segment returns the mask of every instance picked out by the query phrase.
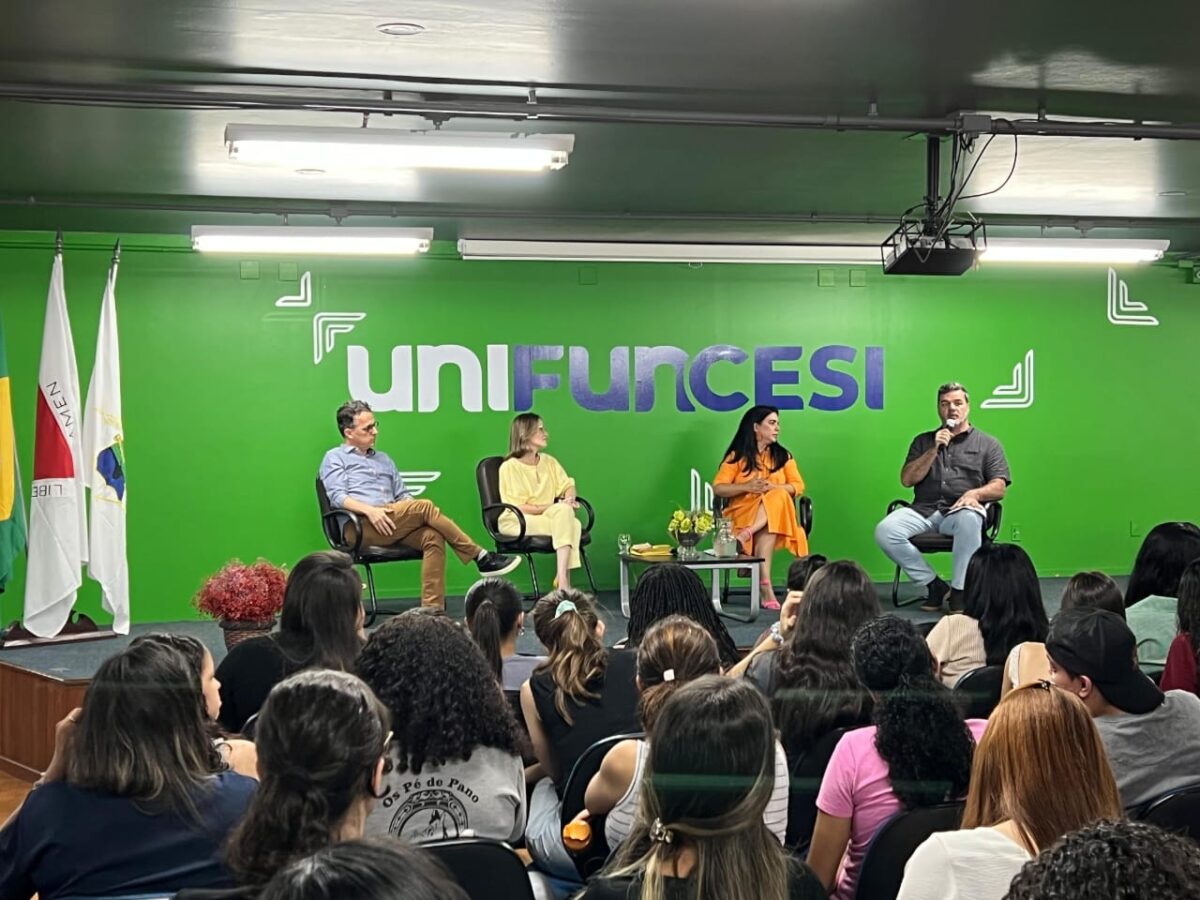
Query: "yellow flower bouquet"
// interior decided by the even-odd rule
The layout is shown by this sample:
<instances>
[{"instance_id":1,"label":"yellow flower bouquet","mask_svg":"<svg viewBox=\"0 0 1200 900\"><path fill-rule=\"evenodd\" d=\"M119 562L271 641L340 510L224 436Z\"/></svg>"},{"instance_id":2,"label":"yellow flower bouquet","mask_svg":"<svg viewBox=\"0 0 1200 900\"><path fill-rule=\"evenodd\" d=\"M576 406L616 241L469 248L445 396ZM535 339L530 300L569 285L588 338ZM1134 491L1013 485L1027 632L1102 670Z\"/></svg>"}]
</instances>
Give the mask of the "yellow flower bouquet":
<instances>
[{"instance_id":1,"label":"yellow flower bouquet","mask_svg":"<svg viewBox=\"0 0 1200 900\"><path fill-rule=\"evenodd\" d=\"M678 508L673 514L668 524L667 531L680 544L676 555L681 559L695 559L697 554L695 549L701 538L708 534L714 527L714 518L710 511L698 510L685 511Z\"/></svg>"}]
</instances>

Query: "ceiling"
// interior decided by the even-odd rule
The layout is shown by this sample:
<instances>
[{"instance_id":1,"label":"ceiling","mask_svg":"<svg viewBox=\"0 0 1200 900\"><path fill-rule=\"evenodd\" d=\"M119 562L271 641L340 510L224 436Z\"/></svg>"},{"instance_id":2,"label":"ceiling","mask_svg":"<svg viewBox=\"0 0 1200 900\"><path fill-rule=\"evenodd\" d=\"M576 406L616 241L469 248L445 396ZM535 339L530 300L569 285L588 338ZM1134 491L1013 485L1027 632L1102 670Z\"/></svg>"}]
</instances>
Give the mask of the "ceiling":
<instances>
[{"instance_id":1,"label":"ceiling","mask_svg":"<svg viewBox=\"0 0 1200 900\"><path fill-rule=\"evenodd\" d=\"M654 239L878 241L924 193L925 140L903 120L946 121L973 109L1028 121L1041 111L1053 121L1200 122L1200 58L1189 41L1171 39L1191 10L1182 3L1155 3L1154 27L1142 27L1126 3L882 3L863 0L745 0L737 5L700 0L569 2L565 0L406 0L88 0L5 0L6 26L0 38L0 227L184 232L194 223L328 222L330 214L351 224L435 224L438 237L617 237ZM1175 252L1200 255L1200 140L1013 136L997 134L975 170L968 194L997 187L1017 164L1003 190L961 205L1008 234L1083 225L1094 236L1170 237ZM453 112L444 129L570 132L578 139L566 169L537 175L413 172L384 183L264 171L229 161L221 137L228 122L358 126L366 109L370 127L427 127L413 112ZM827 117L864 117L872 113L882 129L800 127ZM415 23L425 30L404 38L384 35L376 27L387 22Z\"/></svg>"}]
</instances>

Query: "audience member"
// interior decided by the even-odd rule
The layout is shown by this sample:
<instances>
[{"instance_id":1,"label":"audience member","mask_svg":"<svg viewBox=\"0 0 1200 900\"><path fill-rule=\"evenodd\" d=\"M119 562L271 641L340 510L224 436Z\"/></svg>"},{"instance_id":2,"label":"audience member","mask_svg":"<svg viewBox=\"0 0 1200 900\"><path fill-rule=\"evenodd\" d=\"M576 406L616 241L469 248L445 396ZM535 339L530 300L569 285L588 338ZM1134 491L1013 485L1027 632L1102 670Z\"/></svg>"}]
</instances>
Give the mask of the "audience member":
<instances>
[{"instance_id":1,"label":"audience member","mask_svg":"<svg viewBox=\"0 0 1200 900\"><path fill-rule=\"evenodd\" d=\"M367 816L380 794L387 766L386 749L390 734L388 710L356 675L330 670L309 670L289 677L274 688L263 707L256 729L261 785L247 815L231 837L227 849L227 861L243 890L234 896L252 899L286 865L338 842L362 837ZM204 895L188 894L178 900L197 900Z\"/></svg>"},{"instance_id":2,"label":"audience member","mask_svg":"<svg viewBox=\"0 0 1200 900\"><path fill-rule=\"evenodd\" d=\"M705 586L696 572L676 563L663 563L651 567L642 575L632 593L627 635L624 646L636 650L650 626L671 615L681 615L696 621L712 636L718 647L722 666L729 668L738 662L740 654L726 627L714 609L709 588Z\"/></svg>"},{"instance_id":3,"label":"audience member","mask_svg":"<svg viewBox=\"0 0 1200 900\"><path fill-rule=\"evenodd\" d=\"M1134 633L1118 616L1105 610L1078 608L1057 614L1046 642L1053 683L1081 698L1095 720L1126 808L1135 806L1169 790L1200 781L1200 697L1178 689L1163 693L1138 667Z\"/></svg>"},{"instance_id":4,"label":"audience member","mask_svg":"<svg viewBox=\"0 0 1200 900\"><path fill-rule=\"evenodd\" d=\"M850 652L858 679L874 698L874 725L850 731L840 739L826 770L817 799L818 813L807 862L837 900L853 899L866 848L879 827L893 814L961 797L967 788L975 742L987 726L986 719L964 722L950 691L935 678L933 658L924 640L912 622L890 615L866 621L854 637Z\"/></svg>"},{"instance_id":5,"label":"audience member","mask_svg":"<svg viewBox=\"0 0 1200 900\"><path fill-rule=\"evenodd\" d=\"M637 683L641 695L639 712L644 731L649 735L665 702L683 685L705 675L721 673L715 642L700 625L683 616L670 616L655 623L647 632L638 650ZM591 780L585 797L587 810L594 816L607 814L604 825L608 846L613 850L629 836L635 818L649 745L645 738L621 741L606 755L598 772ZM776 740L774 789L764 813L766 824L779 841L783 842L787 829L789 778L787 759L781 745Z\"/></svg>"},{"instance_id":6,"label":"audience member","mask_svg":"<svg viewBox=\"0 0 1200 900\"><path fill-rule=\"evenodd\" d=\"M1170 646L1160 684L1162 691L1185 690L1195 694L1200 692L1197 674L1197 658L1200 653L1200 558L1190 563L1181 576L1178 591L1177 621L1178 632Z\"/></svg>"},{"instance_id":7,"label":"audience member","mask_svg":"<svg viewBox=\"0 0 1200 900\"><path fill-rule=\"evenodd\" d=\"M157 642L146 641L118 652L100 665L86 692L82 709L72 711L57 727L55 753L49 769L0 832L0 898L26 900L36 894L43 900L70 897L106 897L137 894L169 894L187 887L229 887L233 881L220 859L220 845L245 811L256 789L254 780L227 770L210 736L207 716L197 698L201 689L192 667L178 650Z\"/></svg>"},{"instance_id":8,"label":"audience member","mask_svg":"<svg viewBox=\"0 0 1200 900\"><path fill-rule=\"evenodd\" d=\"M745 681L709 674L681 687L666 701L651 730L647 770L641 782L640 811L632 833L599 878L593 878L580 896L586 900L624 900L629 897L653 900L672 898L760 898L764 900L815 900L825 895L818 881L804 865L787 854L764 822L764 811L775 788L775 735L769 707L763 696Z\"/></svg>"},{"instance_id":9,"label":"audience member","mask_svg":"<svg viewBox=\"0 0 1200 900\"><path fill-rule=\"evenodd\" d=\"M363 839L343 842L322 850L283 869L268 884L261 896L261 900L468 900L468 896L438 861L430 855L403 843L382 839Z\"/></svg>"},{"instance_id":10,"label":"audience member","mask_svg":"<svg viewBox=\"0 0 1200 900\"><path fill-rule=\"evenodd\" d=\"M248 719L258 712L272 688L289 675L306 668L350 669L363 643L362 583L349 555L336 551L323 551L310 554L299 561L289 574L277 633L237 644L222 661L215 674L221 684L220 724L230 733L239 733Z\"/></svg>"},{"instance_id":11,"label":"audience member","mask_svg":"<svg viewBox=\"0 0 1200 900\"><path fill-rule=\"evenodd\" d=\"M790 760L800 759L824 734L836 728L866 724L870 718L870 697L857 683L849 653L852 637L861 624L879 615L878 593L864 570L855 562L843 560L828 563L811 577L796 611L794 625L777 652L763 653L754 659L745 675L770 698L783 745Z\"/></svg>"},{"instance_id":12,"label":"audience member","mask_svg":"<svg viewBox=\"0 0 1200 900\"><path fill-rule=\"evenodd\" d=\"M796 621L796 613L803 598L803 590L814 573L826 564L827 560L823 555L813 554L795 559L789 566L787 577L788 592L781 608L779 620L763 635L749 653L732 667L725 670L730 677L743 677L756 658L763 653L776 650L789 634Z\"/></svg>"},{"instance_id":13,"label":"audience member","mask_svg":"<svg viewBox=\"0 0 1200 900\"><path fill-rule=\"evenodd\" d=\"M197 699L209 723L214 743L227 767L240 774L257 779L257 758L254 743L243 739L225 737L221 733L217 723L221 706L220 683L215 676L215 665L210 651L197 639L189 635L166 633L151 633L135 638L130 644L155 643L174 648L181 653L193 671L201 691Z\"/></svg>"},{"instance_id":14,"label":"audience member","mask_svg":"<svg viewBox=\"0 0 1200 900\"><path fill-rule=\"evenodd\" d=\"M932 896L949 900L1001 900L1011 881L1029 859L1071 831L1103 819L1119 819L1122 814L1119 795L1100 737L1083 703L1044 681L1017 688L996 707L976 752L960 831L935 833L917 848L907 865L898 900L926 900Z\"/></svg>"},{"instance_id":15,"label":"audience member","mask_svg":"<svg viewBox=\"0 0 1200 900\"><path fill-rule=\"evenodd\" d=\"M576 590L557 590L539 600L533 611L536 634L548 651L548 659L521 688L521 706L541 771L544 775L530 794L526 846L535 862L548 873L567 879L578 879L577 872L561 841L561 791L576 761L596 740L637 730L636 654L628 651L607 651L602 644L604 626L592 597Z\"/></svg>"},{"instance_id":16,"label":"audience member","mask_svg":"<svg viewBox=\"0 0 1200 900\"><path fill-rule=\"evenodd\" d=\"M1067 582L1060 601L1060 611L1081 607L1105 609L1118 615L1123 619L1125 615L1124 601L1119 587L1111 577L1098 571L1079 572ZM1050 678L1050 671L1044 643L1033 641L1027 641L1014 646L1005 664L1005 674L1002 684L1002 697L1016 686Z\"/></svg>"},{"instance_id":17,"label":"audience member","mask_svg":"<svg viewBox=\"0 0 1200 900\"><path fill-rule=\"evenodd\" d=\"M793 560L789 567L786 580L787 592L787 599L799 602L802 598L803 592L812 575L828 562L827 558L820 554L810 554Z\"/></svg>"},{"instance_id":18,"label":"audience member","mask_svg":"<svg viewBox=\"0 0 1200 900\"><path fill-rule=\"evenodd\" d=\"M461 627L445 616L400 615L374 630L357 662L357 672L389 709L396 733L388 751L394 773L379 803L367 818L368 834L390 834L413 843L453 839L467 835L513 842L524 834L526 815L525 780L517 722L482 654Z\"/></svg>"},{"instance_id":19,"label":"audience member","mask_svg":"<svg viewBox=\"0 0 1200 900\"><path fill-rule=\"evenodd\" d=\"M1200 896L1200 850L1192 839L1141 822L1117 821L1091 824L1069 834L1026 864L1012 882L1004 900L1152 900L1194 900Z\"/></svg>"},{"instance_id":20,"label":"audience member","mask_svg":"<svg viewBox=\"0 0 1200 900\"><path fill-rule=\"evenodd\" d=\"M1164 664L1169 646L1176 632L1176 612L1179 582L1185 568L1194 560L1200 558L1200 528L1190 522L1169 522L1158 525L1149 532L1138 551L1125 594L1126 619L1137 640L1140 663Z\"/></svg>"},{"instance_id":21,"label":"audience member","mask_svg":"<svg viewBox=\"0 0 1200 900\"><path fill-rule=\"evenodd\" d=\"M465 615L467 627L505 692L517 692L536 667L545 661L545 656L522 655L516 652L517 637L524 632L525 616L522 594L512 583L502 578L488 577L475 582L468 590L465 599Z\"/></svg>"},{"instance_id":22,"label":"audience member","mask_svg":"<svg viewBox=\"0 0 1200 900\"><path fill-rule=\"evenodd\" d=\"M1044 640L1048 625L1037 575L1029 556L1017 545L988 542L982 545L975 553L968 564L963 596L964 614L944 617L928 635L927 641L939 665L939 678L952 688L963 674L986 665L1003 665L1014 647L1023 642Z\"/></svg>"},{"instance_id":23,"label":"audience member","mask_svg":"<svg viewBox=\"0 0 1200 900\"><path fill-rule=\"evenodd\" d=\"M570 588L570 571L580 567L582 526L575 512L579 506L575 482L553 456L543 452L548 443L548 434L540 417L532 413L521 413L515 417L510 427L509 452L499 467L498 484L501 501L520 509L524 526L512 510L506 509L500 514L497 524L501 533L513 537L520 535L550 537L556 556L556 572L554 587Z\"/></svg>"}]
</instances>

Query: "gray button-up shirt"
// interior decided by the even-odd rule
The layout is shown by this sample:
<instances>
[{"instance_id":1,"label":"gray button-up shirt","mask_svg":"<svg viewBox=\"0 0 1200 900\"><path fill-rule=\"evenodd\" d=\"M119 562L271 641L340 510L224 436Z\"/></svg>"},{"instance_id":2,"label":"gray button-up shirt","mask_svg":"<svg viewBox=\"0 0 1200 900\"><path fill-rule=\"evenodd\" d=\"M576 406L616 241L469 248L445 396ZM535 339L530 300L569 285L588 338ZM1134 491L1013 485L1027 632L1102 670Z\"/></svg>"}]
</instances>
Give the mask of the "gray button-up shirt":
<instances>
[{"instance_id":1,"label":"gray button-up shirt","mask_svg":"<svg viewBox=\"0 0 1200 900\"><path fill-rule=\"evenodd\" d=\"M389 456L372 448L364 456L347 443L327 451L323 459L318 473L324 485L332 507L341 508L348 497L374 506L382 506L395 501L412 498L395 464Z\"/></svg>"},{"instance_id":2,"label":"gray button-up shirt","mask_svg":"<svg viewBox=\"0 0 1200 900\"><path fill-rule=\"evenodd\" d=\"M999 440L972 426L967 432L954 436L947 446L937 454L927 475L914 486L913 509L927 517L936 511L949 509L967 490L981 487L993 479L1000 478L1011 485L1010 471L1004 451ZM917 435L912 441L905 461L906 465L930 450L935 444L935 430Z\"/></svg>"}]
</instances>

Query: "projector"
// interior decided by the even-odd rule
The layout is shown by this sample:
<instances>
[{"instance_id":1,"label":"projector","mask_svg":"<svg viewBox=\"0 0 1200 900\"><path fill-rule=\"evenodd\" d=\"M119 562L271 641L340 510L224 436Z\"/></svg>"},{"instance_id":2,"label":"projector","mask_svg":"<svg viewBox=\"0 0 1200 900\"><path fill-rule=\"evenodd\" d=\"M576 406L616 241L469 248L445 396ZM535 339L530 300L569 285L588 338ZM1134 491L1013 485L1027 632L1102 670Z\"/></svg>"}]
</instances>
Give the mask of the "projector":
<instances>
[{"instance_id":1,"label":"projector","mask_svg":"<svg viewBox=\"0 0 1200 900\"><path fill-rule=\"evenodd\" d=\"M955 276L962 275L974 266L978 250L977 237L983 230L982 222L958 222L943 226L933 226L923 221L904 221L881 245L884 273L890 275L920 275ZM986 248L986 234L982 243Z\"/></svg>"}]
</instances>

